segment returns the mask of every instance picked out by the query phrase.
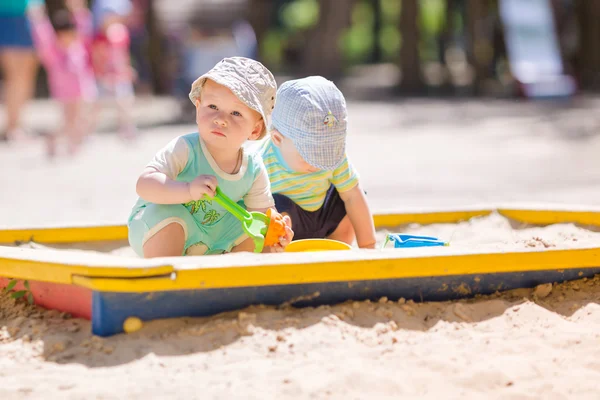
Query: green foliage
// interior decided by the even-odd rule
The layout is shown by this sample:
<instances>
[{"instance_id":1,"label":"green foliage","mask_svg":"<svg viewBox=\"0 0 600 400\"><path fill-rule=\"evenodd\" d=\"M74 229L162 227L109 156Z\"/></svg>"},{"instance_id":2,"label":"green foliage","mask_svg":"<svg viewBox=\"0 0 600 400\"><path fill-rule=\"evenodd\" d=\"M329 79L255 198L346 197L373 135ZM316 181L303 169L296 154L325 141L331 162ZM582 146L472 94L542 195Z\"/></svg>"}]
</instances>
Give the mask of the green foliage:
<instances>
[{"instance_id":1,"label":"green foliage","mask_svg":"<svg viewBox=\"0 0 600 400\"><path fill-rule=\"evenodd\" d=\"M285 35L278 30L271 30L266 33L264 38L261 44L261 53L263 56L267 65L280 65L282 62L284 39Z\"/></svg>"},{"instance_id":2,"label":"green foliage","mask_svg":"<svg viewBox=\"0 0 600 400\"><path fill-rule=\"evenodd\" d=\"M392 25L386 24L382 28L379 34L379 41L382 51L384 58L388 60L394 60L398 58L401 44L401 36L399 31L396 27Z\"/></svg>"},{"instance_id":3,"label":"green foliage","mask_svg":"<svg viewBox=\"0 0 600 400\"><path fill-rule=\"evenodd\" d=\"M380 0L381 14L381 27L379 32L374 32L375 12L370 1L364 0L357 0L353 8L351 16L351 26L340 36L338 44L344 58L348 64L359 64L368 60L373 48L376 43L380 45L383 59L387 61L394 61L398 59L402 40L399 28L399 21L402 9L402 0ZM266 63L272 66L280 66L283 61L284 53L287 48L297 47L298 43L302 43L304 33L315 26L319 20L319 0L293 0L282 6L279 12L283 27L274 29L266 33L261 43L261 53ZM421 41L420 46L424 60L437 58L437 45L434 38L442 31L445 22L446 6L445 0L419 0L419 24L421 31ZM453 17L456 21L455 27L458 31L462 25L462 15L455 11Z\"/></svg>"},{"instance_id":4,"label":"green foliage","mask_svg":"<svg viewBox=\"0 0 600 400\"><path fill-rule=\"evenodd\" d=\"M5 287L5 291L11 291L16 285L18 281L14 279L12 279L8 282L10 283Z\"/></svg>"},{"instance_id":5,"label":"green foliage","mask_svg":"<svg viewBox=\"0 0 600 400\"><path fill-rule=\"evenodd\" d=\"M442 30L444 23L446 9L444 0L419 0L420 24L423 34L430 35L436 35Z\"/></svg>"},{"instance_id":6,"label":"green foliage","mask_svg":"<svg viewBox=\"0 0 600 400\"><path fill-rule=\"evenodd\" d=\"M359 63L367 58L375 42L373 27L375 20L375 16L372 7L365 1L360 1L355 4L352 13L351 20L352 26L340 37L340 45L343 53L347 61L351 63Z\"/></svg>"},{"instance_id":7,"label":"green foliage","mask_svg":"<svg viewBox=\"0 0 600 400\"><path fill-rule=\"evenodd\" d=\"M317 0L297 0L283 6L281 10L281 16L285 26L292 31L308 29L316 25L319 19L319 5Z\"/></svg>"},{"instance_id":8,"label":"green foliage","mask_svg":"<svg viewBox=\"0 0 600 400\"><path fill-rule=\"evenodd\" d=\"M345 58L352 63L356 63L364 60L368 55L374 43L373 31L367 26L357 26L345 32L341 39L341 45Z\"/></svg>"},{"instance_id":9,"label":"green foliage","mask_svg":"<svg viewBox=\"0 0 600 400\"><path fill-rule=\"evenodd\" d=\"M380 0L382 16L383 24L387 23L397 25L400 16L401 8L401 1L397 0Z\"/></svg>"},{"instance_id":10,"label":"green foliage","mask_svg":"<svg viewBox=\"0 0 600 400\"><path fill-rule=\"evenodd\" d=\"M29 304L34 304L34 298L30 288L29 282L26 279L23 283L25 290L13 291L19 281L16 279L10 279L9 283L4 289L5 292L11 292L10 294L11 298L16 299L25 298Z\"/></svg>"}]
</instances>

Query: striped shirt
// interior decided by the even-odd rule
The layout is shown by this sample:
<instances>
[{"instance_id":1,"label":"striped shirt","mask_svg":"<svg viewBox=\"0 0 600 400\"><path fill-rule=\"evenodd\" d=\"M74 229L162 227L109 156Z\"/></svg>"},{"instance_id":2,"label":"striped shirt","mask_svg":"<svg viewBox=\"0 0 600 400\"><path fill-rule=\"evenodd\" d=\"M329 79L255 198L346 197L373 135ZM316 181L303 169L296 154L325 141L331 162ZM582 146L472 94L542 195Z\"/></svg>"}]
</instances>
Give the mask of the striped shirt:
<instances>
[{"instance_id":1,"label":"striped shirt","mask_svg":"<svg viewBox=\"0 0 600 400\"><path fill-rule=\"evenodd\" d=\"M305 173L292 171L287 168L278 148L268 139L261 151L263 160L270 179L272 193L283 194L305 210L310 211L315 211L322 207L328 190L333 183L339 193L345 192L355 187L358 183L358 174L345 156L341 165L333 171L323 170L312 173Z\"/></svg>"}]
</instances>

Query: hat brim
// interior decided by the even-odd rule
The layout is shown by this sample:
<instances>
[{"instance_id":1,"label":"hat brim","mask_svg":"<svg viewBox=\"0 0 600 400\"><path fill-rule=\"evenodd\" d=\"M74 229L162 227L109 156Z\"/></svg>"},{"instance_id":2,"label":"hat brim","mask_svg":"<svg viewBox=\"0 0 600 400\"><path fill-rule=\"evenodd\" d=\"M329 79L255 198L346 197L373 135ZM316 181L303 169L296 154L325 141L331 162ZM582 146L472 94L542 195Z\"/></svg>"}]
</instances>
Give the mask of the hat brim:
<instances>
[{"instance_id":1,"label":"hat brim","mask_svg":"<svg viewBox=\"0 0 600 400\"><path fill-rule=\"evenodd\" d=\"M317 143L310 143L306 141L294 141L294 144L299 153L306 162L312 166L321 170L334 170L342 164L345 156L345 149L346 141L344 137L325 142L321 141Z\"/></svg>"}]
</instances>

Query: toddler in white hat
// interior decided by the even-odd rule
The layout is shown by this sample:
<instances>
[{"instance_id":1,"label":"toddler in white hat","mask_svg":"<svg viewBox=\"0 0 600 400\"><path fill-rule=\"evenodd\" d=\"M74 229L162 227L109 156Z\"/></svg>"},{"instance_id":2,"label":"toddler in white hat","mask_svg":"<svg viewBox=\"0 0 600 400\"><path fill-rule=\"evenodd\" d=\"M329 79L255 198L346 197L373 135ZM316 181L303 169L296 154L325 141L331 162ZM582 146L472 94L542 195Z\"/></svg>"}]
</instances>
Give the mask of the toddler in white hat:
<instances>
[{"instance_id":1,"label":"toddler in white hat","mask_svg":"<svg viewBox=\"0 0 600 400\"><path fill-rule=\"evenodd\" d=\"M154 158L144 169L137 182L136 190L139 197L128 219L129 243L139 256L148 257L212 254L234 251L253 251L254 243L243 231L241 222L211 199L217 186L231 199L250 210L264 212L274 206L267 173L259 154L245 153L242 145L248 140L257 140L264 137L275 102L276 83L270 71L257 61L241 57L225 58L193 83L189 97L196 107L197 132L177 137L157 153ZM288 216L285 220L286 233L275 246L267 248L263 251L281 251L291 241L293 234Z\"/></svg>"},{"instance_id":2,"label":"toddler in white hat","mask_svg":"<svg viewBox=\"0 0 600 400\"><path fill-rule=\"evenodd\" d=\"M295 239L326 238L338 240L351 244L356 240L360 248L375 248L375 230L372 216L363 191L360 187L357 173L348 159L346 153L347 110L344 96L334 83L320 76L312 76L306 78L284 82L277 92L277 103L273 112L271 136L262 149L263 159L268 172L276 207L279 212L291 218Z\"/></svg>"}]
</instances>

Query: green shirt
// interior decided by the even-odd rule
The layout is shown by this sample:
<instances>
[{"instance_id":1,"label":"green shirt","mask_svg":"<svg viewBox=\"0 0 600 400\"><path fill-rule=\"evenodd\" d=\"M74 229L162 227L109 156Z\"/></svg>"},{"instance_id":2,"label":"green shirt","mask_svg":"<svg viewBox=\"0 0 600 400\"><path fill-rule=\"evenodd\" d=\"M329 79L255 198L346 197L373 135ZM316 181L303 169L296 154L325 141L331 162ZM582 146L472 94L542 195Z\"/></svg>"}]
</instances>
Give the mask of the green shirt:
<instances>
[{"instance_id":1,"label":"green shirt","mask_svg":"<svg viewBox=\"0 0 600 400\"><path fill-rule=\"evenodd\" d=\"M19 15L24 15L26 11L27 3L28 5L29 0L0 0L0 14L5 14L18 16Z\"/></svg>"}]
</instances>

